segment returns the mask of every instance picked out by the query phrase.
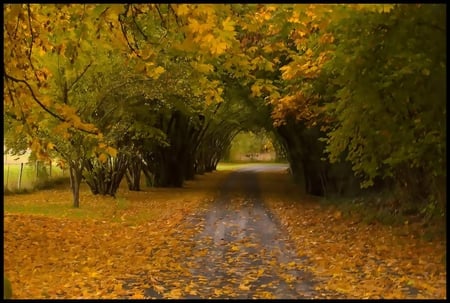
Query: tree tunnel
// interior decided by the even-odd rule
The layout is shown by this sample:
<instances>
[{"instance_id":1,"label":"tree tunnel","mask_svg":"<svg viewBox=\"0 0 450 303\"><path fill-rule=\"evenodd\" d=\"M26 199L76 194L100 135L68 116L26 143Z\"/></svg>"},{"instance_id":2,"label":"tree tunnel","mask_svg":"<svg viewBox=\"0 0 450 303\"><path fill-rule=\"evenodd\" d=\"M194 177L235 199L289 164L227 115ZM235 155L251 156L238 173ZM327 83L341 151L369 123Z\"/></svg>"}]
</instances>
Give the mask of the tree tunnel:
<instances>
[{"instance_id":1,"label":"tree tunnel","mask_svg":"<svg viewBox=\"0 0 450 303\"><path fill-rule=\"evenodd\" d=\"M18 153L29 147L42 159L59 158L71 170L74 205L78 205L78 191L81 180L86 181L93 193L114 195L122 179L126 180L130 190L140 190L142 175L149 186L179 187L197 174L213 171L220 160L228 158L232 141L239 133L264 131L269 134L289 162L293 177L306 193L316 195L351 195L358 192L360 186L369 187L389 180L404 194L427 203L445 203L446 189L446 14L441 5L263 4L109 4L69 5L9 4L4 6L4 50L4 112L5 146Z\"/></svg>"}]
</instances>

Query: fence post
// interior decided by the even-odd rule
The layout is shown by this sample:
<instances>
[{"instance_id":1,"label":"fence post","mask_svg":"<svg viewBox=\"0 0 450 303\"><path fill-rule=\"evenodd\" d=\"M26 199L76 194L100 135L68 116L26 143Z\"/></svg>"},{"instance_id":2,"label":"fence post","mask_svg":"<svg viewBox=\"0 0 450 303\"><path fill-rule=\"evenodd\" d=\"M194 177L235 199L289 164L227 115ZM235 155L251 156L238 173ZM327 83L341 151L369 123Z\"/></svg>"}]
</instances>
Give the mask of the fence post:
<instances>
[{"instance_id":1,"label":"fence post","mask_svg":"<svg viewBox=\"0 0 450 303\"><path fill-rule=\"evenodd\" d=\"M21 186L22 175L23 169L23 163L21 163L20 166L20 170L18 182L18 190L20 190Z\"/></svg>"},{"instance_id":2,"label":"fence post","mask_svg":"<svg viewBox=\"0 0 450 303\"><path fill-rule=\"evenodd\" d=\"M49 174L50 179L52 176L52 162L50 159L49 163L50 161Z\"/></svg>"},{"instance_id":3,"label":"fence post","mask_svg":"<svg viewBox=\"0 0 450 303\"><path fill-rule=\"evenodd\" d=\"M8 187L9 173L10 166L11 165L7 164L7 168L6 183L6 190Z\"/></svg>"},{"instance_id":4,"label":"fence post","mask_svg":"<svg viewBox=\"0 0 450 303\"><path fill-rule=\"evenodd\" d=\"M39 167L38 162L40 161L36 160L35 164L35 168L36 172L35 182L37 182L38 178L39 171Z\"/></svg>"}]
</instances>

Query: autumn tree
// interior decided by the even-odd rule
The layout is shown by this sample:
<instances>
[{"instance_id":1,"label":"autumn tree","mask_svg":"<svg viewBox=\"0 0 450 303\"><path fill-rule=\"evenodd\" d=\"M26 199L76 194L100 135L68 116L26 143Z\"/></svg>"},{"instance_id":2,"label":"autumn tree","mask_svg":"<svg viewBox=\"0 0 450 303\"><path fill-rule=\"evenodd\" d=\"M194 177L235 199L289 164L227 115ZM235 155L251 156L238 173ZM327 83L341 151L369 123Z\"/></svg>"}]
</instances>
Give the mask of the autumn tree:
<instances>
[{"instance_id":1,"label":"autumn tree","mask_svg":"<svg viewBox=\"0 0 450 303\"><path fill-rule=\"evenodd\" d=\"M11 143L19 136L9 131L7 142L21 150L27 144L43 158L59 154L70 164L74 200L83 175L94 192L114 194L124 175L131 189L139 190L140 170L158 186L180 186L195 174L213 169L238 131L261 126L275 133L284 147L295 178L302 182L307 192L322 195L355 191L354 185L362 181L363 188L393 182L402 194L409 192L429 201L443 201L445 179L445 84L445 12L440 5L280 4L100 4L70 5L10 4L4 6L4 91L5 125L23 135L18 144Z\"/></svg>"}]
</instances>

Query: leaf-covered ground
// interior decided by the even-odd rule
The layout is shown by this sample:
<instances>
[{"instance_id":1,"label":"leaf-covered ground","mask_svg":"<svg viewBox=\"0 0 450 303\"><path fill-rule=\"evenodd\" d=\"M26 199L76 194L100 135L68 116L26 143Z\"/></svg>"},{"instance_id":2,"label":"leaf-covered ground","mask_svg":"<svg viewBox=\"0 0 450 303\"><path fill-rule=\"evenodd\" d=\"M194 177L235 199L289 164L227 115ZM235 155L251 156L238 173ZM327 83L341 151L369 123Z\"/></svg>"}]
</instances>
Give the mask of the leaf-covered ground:
<instances>
[{"instance_id":1,"label":"leaf-covered ground","mask_svg":"<svg viewBox=\"0 0 450 303\"><path fill-rule=\"evenodd\" d=\"M259 194L257 175L254 171L239 171L229 176L221 186L221 193L204 213L189 217L200 232L192 239L187 239L184 246L193 248L183 261L182 268L188 268L188 272L165 275L163 281L164 291L172 290L158 295L155 290L149 289L146 293L152 298L187 298L191 299L214 298L236 298L243 299L252 298L287 299L314 298L324 296L325 292L318 292L313 289L314 277L307 271L300 268L304 260L298 258L291 244L275 223L270 213L264 207ZM184 289L179 285L187 285Z\"/></svg>"},{"instance_id":2,"label":"leaf-covered ground","mask_svg":"<svg viewBox=\"0 0 450 303\"><path fill-rule=\"evenodd\" d=\"M228 172L217 172L200 177L182 189L155 189L138 192L119 191L119 199L91 196L85 188L82 193L81 210L70 209L70 196L66 189L39 192L27 195L5 196L4 237L4 268L13 285L14 298L281 298L297 297L355 298L446 298L445 241L426 242L420 238L420 227L413 224L396 227L363 224L356 218L345 218L335 209L321 206L316 201L299 196L285 171L259 173L261 191L273 223L273 235L262 236L266 230L257 225L266 212L259 213L263 206L257 203L257 195L251 198L238 188L226 195L219 195L218 186L227 180Z\"/></svg>"},{"instance_id":3,"label":"leaf-covered ground","mask_svg":"<svg viewBox=\"0 0 450 303\"><path fill-rule=\"evenodd\" d=\"M4 271L11 281L15 298L143 298L145 289L154 284L158 287L157 279L160 271L179 270L178 260L182 259L189 248L180 245L181 241L192 237L195 230L183 227L185 215L202 209L215 197L217 186L229 172L218 172L197 177L197 181L188 181L183 189L147 189L142 192L129 192L122 188L119 192L117 201L109 197L92 196L87 188L81 190L81 209L71 209L71 198L68 189L47 190L25 195L16 195L4 196ZM128 290L122 286L127 282Z\"/></svg>"},{"instance_id":4,"label":"leaf-covered ground","mask_svg":"<svg viewBox=\"0 0 450 303\"><path fill-rule=\"evenodd\" d=\"M292 185L287 174L280 172L271 174L265 173L259 176L265 202L280 220L281 224L297 246L297 254L310 260L305 266L321 281L315 288L319 290L330 290L340 292L339 298L368 298L372 299L385 298L411 299L415 298L426 299L446 299L446 239L428 241L423 238L424 228L418 223L410 223L395 227L378 224L364 224L359 217L344 218L338 209L321 206L316 199L302 197Z\"/></svg>"}]
</instances>

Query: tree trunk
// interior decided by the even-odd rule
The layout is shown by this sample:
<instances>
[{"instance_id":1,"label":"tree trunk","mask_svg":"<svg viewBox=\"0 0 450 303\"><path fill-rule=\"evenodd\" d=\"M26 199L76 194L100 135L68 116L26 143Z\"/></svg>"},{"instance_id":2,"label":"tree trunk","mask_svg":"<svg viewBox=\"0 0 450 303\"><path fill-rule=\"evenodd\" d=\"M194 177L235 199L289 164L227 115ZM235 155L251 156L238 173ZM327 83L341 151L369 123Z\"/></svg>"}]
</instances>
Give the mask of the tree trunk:
<instances>
[{"instance_id":1,"label":"tree trunk","mask_svg":"<svg viewBox=\"0 0 450 303\"><path fill-rule=\"evenodd\" d=\"M94 158L90 159L86 161L87 170L86 175L86 181L90 188L93 194L112 195L110 196L115 197L117 190L126 171L128 162L127 156L119 153L116 157L108 157L108 159L105 163L101 163L98 159Z\"/></svg>"},{"instance_id":2,"label":"tree trunk","mask_svg":"<svg viewBox=\"0 0 450 303\"><path fill-rule=\"evenodd\" d=\"M138 154L131 159L129 164L127 168L125 176L127 181L129 190L132 191L140 191L140 180L142 168L142 160L139 156Z\"/></svg>"},{"instance_id":3,"label":"tree trunk","mask_svg":"<svg viewBox=\"0 0 450 303\"><path fill-rule=\"evenodd\" d=\"M83 167L81 163L73 163L76 161L69 161L70 182L72 194L73 196L73 207L75 208L79 208L80 204L79 199L79 194L80 186L82 178L82 171Z\"/></svg>"}]
</instances>

